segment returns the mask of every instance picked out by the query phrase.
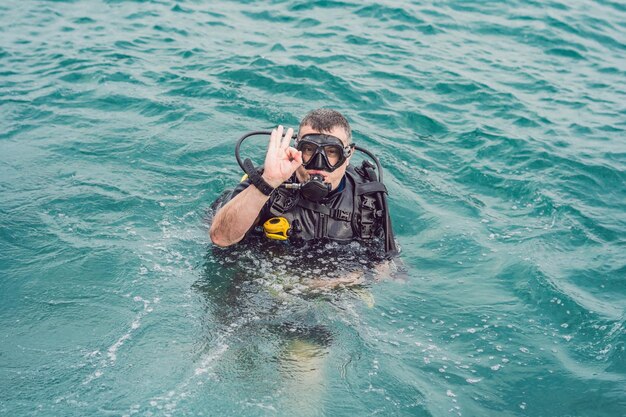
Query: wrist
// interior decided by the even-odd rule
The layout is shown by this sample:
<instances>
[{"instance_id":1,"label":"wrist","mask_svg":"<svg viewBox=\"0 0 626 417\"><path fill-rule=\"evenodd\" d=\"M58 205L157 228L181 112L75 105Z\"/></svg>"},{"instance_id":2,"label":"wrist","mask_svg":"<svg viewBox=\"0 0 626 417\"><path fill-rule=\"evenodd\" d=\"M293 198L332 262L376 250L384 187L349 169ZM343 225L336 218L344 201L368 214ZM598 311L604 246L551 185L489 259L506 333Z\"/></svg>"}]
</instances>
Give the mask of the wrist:
<instances>
[{"instance_id":1,"label":"wrist","mask_svg":"<svg viewBox=\"0 0 626 417\"><path fill-rule=\"evenodd\" d=\"M278 188L284 181L280 179L268 177L266 174L261 175L261 176L265 182L274 188Z\"/></svg>"},{"instance_id":2,"label":"wrist","mask_svg":"<svg viewBox=\"0 0 626 417\"><path fill-rule=\"evenodd\" d=\"M254 167L250 159L248 158L244 161L243 166L244 170L248 176L250 183L266 196L270 196L276 187L275 187L268 183L263 177Z\"/></svg>"}]
</instances>

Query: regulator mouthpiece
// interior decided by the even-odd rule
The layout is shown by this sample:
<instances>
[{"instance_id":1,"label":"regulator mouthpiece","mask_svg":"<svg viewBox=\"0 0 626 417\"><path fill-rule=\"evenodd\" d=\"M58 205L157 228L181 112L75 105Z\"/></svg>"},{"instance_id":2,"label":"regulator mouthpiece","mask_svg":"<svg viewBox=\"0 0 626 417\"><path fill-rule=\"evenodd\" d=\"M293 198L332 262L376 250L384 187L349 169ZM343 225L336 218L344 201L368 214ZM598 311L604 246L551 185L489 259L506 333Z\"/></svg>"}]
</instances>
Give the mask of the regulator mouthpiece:
<instances>
[{"instance_id":1,"label":"regulator mouthpiece","mask_svg":"<svg viewBox=\"0 0 626 417\"><path fill-rule=\"evenodd\" d=\"M307 182L303 183L300 189L301 195L306 199L313 202L318 202L324 198L330 193L331 189L331 184L324 183L324 179L322 175L317 174L313 174Z\"/></svg>"}]
</instances>

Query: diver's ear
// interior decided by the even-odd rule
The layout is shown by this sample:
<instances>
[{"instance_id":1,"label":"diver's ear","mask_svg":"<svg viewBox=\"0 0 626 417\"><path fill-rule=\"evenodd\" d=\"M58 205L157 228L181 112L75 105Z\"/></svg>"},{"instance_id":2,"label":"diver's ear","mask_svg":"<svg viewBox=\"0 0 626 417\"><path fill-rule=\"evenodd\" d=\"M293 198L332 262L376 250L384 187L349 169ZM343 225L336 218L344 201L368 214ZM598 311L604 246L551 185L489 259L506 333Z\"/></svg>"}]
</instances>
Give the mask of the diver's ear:
<instances>
[{"instance_id":1,"label":"diver's ear","mask_svg":"<svg viewBox=\"0 0 626 417\"><path fill-rule=\"evenodd\" d=\"M354 144L350 144L349 146L348 144L348 149L344 150L345 160L344 164L349 167L351 158L354 152Z\"/></svg>"},{"instance_id":2,"label":"diver's ear","mask_svg":"<svg viewBox=\"0 0 626 417\"><path fill-rule=\"evenodd\" d=\"M346 159L349 161L352 156L354 152L355 146L357 146L353 143L352 143L348 145L348 147Z\"/></svg>"}]
</instances>

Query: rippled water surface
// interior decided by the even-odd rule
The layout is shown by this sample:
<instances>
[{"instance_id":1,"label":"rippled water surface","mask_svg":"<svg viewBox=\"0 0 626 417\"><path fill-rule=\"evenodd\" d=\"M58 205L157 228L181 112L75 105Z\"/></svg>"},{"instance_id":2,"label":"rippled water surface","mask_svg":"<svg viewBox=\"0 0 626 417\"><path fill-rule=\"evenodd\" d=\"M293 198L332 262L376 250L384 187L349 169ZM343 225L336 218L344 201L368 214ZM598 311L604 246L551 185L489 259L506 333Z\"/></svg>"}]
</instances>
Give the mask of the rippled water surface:
<instances>
[{"instance_id":1,"label":"rippled water surface","mask_svg":"<svg viewBox=\"0 0 626 417\"><path fill-rule=\"evenodd\" d=\"M440 1L436 2L274 1L8 1L0 5L0 412L9 416L307 416L500 416L626 416L626 7L619 1ZM241 173L233 158L234 141L243 133L282 124L294 127L307 111L324 106L338 109L352 122L355 142L377 154L383 163L404 274L357 264L365 273L363 286L316 292L301 286L301 277L328 273L355 262L348 253L332 254L336 247L295 253L280 245L264 249L243 246L227 252L212 249L207 235L206 210L223 189L235 186ZM260 141L245 150L259 162L264 148Z\"/></svg>"}]
</instances>

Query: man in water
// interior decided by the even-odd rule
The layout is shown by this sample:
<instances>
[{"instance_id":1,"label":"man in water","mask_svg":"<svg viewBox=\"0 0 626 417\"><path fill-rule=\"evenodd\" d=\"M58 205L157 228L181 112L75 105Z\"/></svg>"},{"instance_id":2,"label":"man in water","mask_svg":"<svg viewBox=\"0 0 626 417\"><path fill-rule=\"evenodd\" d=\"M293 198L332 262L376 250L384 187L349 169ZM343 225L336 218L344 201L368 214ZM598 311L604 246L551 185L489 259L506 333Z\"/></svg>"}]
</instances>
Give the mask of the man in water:
<instances>
[{"instance_id":1,"label":"man in water","mask_svg":"<svg viewBox=\"0 0 626 417\"><path fill-rule=\"evenodd\" d=\"M274 335L280 341L279 364L287 384L281 392L286 402L279 407L302 414L304 410L317 410L323 396L325 360L333 336L325 324L324 309L318 309L316 303L292 301L294 306L286 308L287 302L302 289L329 289L360 284L368 274L379 272L381 266L388 267L389 262L380 262L396 253L384 194L385 190L370 164L366 163L357 168L348 165L354 151L350 125L343 115L331 109L318 109L307 114L301 122L294 146L290 146L294 130L278 126L271 134L262 173L258 172L248 160L242 164L249 177L239 184L213 218L209 235L215 245L230 248L217 254L229 254L218 263L209 263L207 275L211 284L204 287L223 317L236 316L235 323L243 321L238 338L243 339L250 329L252 344L259 333ZM274 240L274 245L266 245L252 257L245 245L257 243L257 239ZM370 293L358 287L351 287L369 306L374 304ZM240 272L225 274L229 280L221 284L221 265ZM266 285L270 291L257 291L255 285ZM343 243L330 245L315 243L328 241ZM275 240L289 240L290 245L282 245ZM255 317L249 323L245 317Z\"/></svg>"},{"instance_id":2,"label":"man in water","mask_svg":"<svg viewBox=\"0 0 626 417\"><path fill-rule=\"evenodd\" d=\"M301 122L294 148L290 145L294 130L290 128L284 133L284 128L280 126L272 131L261 175L250 166L247 179L241 182L231 195L229 201L218 210L214 217L210 230L211 241L218 246L227 247L239 242L262 225L267 237L302 242L325 240L347 243L355 240L368 241L385 235L387 256L394 255L396 251L384 194L386 190L383 184L377 181L372 165L365 163L359 168L354 168L349 165L355 146L352 142L351 128L345 117L338 112L330 109L317 109L307 114ZM282 224L286 230L277 230Z\"/></svg>"}]
</instances>

